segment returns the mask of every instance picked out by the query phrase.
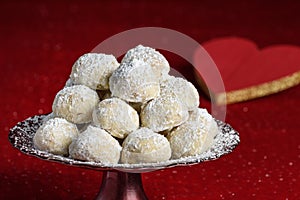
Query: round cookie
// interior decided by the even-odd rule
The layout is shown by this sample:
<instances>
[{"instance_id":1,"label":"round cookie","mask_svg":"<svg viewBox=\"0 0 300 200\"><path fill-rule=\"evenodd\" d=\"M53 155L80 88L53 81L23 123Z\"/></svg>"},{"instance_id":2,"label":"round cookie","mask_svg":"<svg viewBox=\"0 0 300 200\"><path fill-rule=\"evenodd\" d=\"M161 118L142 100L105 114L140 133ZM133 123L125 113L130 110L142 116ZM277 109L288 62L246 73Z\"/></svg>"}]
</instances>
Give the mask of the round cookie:
<instances>
[{"instance_id":1,"label":"round cookie","mask_svg":"<svg viewBox=\"0 0 300 200\"><path fill-rule=\"evenodd\" d=\"M139 45L131 49L126 53L121 62L123 63L126 62L131 62L133 59L142 60L150 65L153 69L155 73L158 77L163 77L161 76L167 75L170 70L170 67L168 62L164 56L154 49L149 47L141 46L143 45Z\"/></svg>"},{"instance_id":2,"label":"round cookie","mask_svg":"<svg viewBox=\"0 0 300 200\"><path fill-rule=\"evenodd\" d=\"M41 150L60 155L68 155L68 148L73 139L76 138L79 133L77 129L76 125L73 124L64 119L60 118L52 118L47 121L41 126L39 128L36 132L34 136L33 140L35 147Z\"/></svg>"},{"instance_id":3,"label":"round cookie","mask_svg":"<svg viewBox=\"0 0 300 200\"><path fill-rule=\"evenodd\" d=\"M90 161L99 162L105 164L117 164L119 160L120 156L121 147L117 140L104 130L98 127L88 126L86 130L78 135L78 137L73 141L69 147L70 158L71 157L75 159L86 161Z\"/></svg>"},{"instance_id":4,"label":"round cookie","mask_svg":"<svg viewBox=\"0 0 300 200\"><path fill-rule=\"evenodd\" d=\"M182 78L172 76L168 76L160 83L161 95L174 95L187 107L189 111L193 110L199 106L199 95L197 90L194 86L193 84Z\"/></svg>"},{"instance_id":5,"label":"round cookie","mask_svg":"<svg viewBox=\"0 0 300 200\"><path fill-rule=\"evenodd\" d=\"M218 128L216 123L212 117L207 113L205 109L196 109L190 116L188 121L172 130L167 136L172 150L172 159L177 159L182 157L199 155L213 145L214 138L218 132Z\"/></svg>"},{"instance_id":6,"label":"round cookie","mask_svg":"<svg viewBox=\"0 0 300 200\"><path fill-rule=\"evenodd\" d=\"M70 77L71 81L76 85L80 84L85 85L93 89L102 90L106 90L110 88L108 84L109 78L113 72L119 67L119 63L113 55L100 54L96 53L88 53L81 56L73 65Z\"/></svg>"},{"instance_id":7,"label":"round cookie","mask_svg":"<svg viewBox=\"0 0 300 200\"><path fill-rule=\"evenodd\" d=\"M99 101L99 97L95 91L83 85L76 85L67 87L58 92L54 100L52 107L53 112L55 116L64 118L69 121L78 124L87 123L91 122L92 118L92 111Z\"/></svg>"},{"instance_id":8,"label":"round cookie","mask_svg":"<svg viewBox=\"0 0 300 200\"><path fill-rule=\"evenodd\" d=\"M131 62L122 63L118 69L114 71L112 75L109 80L110 89L112 96L117 97L129 102L145 102L154 98L158 96L160 92L159 79L155 74L151 66L145 62L140 60L133 59Z\"/></svg>"},{"instance_id":9,"label":"round cookie","mask_svg":"<svg viewBox=\"0 0 300 200\"><path fill-rule=\"evenodd\" d=\"M109 98L111 99L106 99L100 102L95 108L93 112L93 121L94 125L106 130L112 135L118 138L123 138L127 136L131 132L139 128L139 116L137 112L132 107L122 100L117 98Z\"/></svg>"},{"instance_id":10,"label":"round cookie","mask_svg":"<svg viewBox=\"0 0 300 200\"><path fill-rule=\"evenodd\" d=\"M164 136L154 132L150 129L146 128L141 128L129 134L124 141L122 145L123 148L121 154L121 163L127 163L131 164L138 163L151 163L167 161L171 156L171 150L170 145L168 141Z\"/></svg>"},{"instance_id":11,"label":"round cookie","mask_svg":"<svg viewBox=\"0 0 300 200\"><path fill-rule=\"evenodd\" d=\"M219 131L218 126L214 118L208 113L206 109L198 108L189 113L189 117L188 121L194 123L200 123L206 124L205 129L206 129L208 134L207 135L205 143L202 147L202 151L206 151L207 150L212 146L214 141L214 137L218 134Z\"/></svg>"},{"instance_id":12,"label":"round cookie","mask_svg":"<svg viewBox=\"0 0 300 200\"><path fill-rule=\"evenodd\" d=\"M151 129L156 132L158 132L170 129L181 124L187 120L188 118L188 111L187 109L177 97L171 95L169 96L161 96L151 101L144 107L143 108L140 115L141 119L142 126L147 127Z\"/></svg>"}]
</instances>

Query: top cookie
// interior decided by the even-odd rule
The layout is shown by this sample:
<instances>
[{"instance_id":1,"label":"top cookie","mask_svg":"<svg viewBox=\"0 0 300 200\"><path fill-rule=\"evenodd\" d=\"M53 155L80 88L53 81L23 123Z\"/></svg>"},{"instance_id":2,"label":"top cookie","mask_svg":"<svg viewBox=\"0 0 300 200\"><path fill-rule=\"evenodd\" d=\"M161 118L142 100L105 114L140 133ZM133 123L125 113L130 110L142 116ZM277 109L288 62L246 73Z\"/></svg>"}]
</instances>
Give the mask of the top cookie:
<instances>
[{"instance_id":1,"label":"top cookie","mask_svg":"<svg viewBox=\"0 0 300 200\"><path fill-rule=\"evenodd\" d=\"M90 87L91 89L104 90L110 89L108 84L109 78L113 72L115 70L118 68L119 64L115 57L112 55L101 54L95 53L88 53L81 56L73 65L70 77L71 82L76 85L81 84Z\"/></svg>"},{"instance_id":2,"label":"top cookie","mask_svg":"<svg viewBox=\"0 0 300 200\"><path fill-rule=\"evenodd\" d=\"M168 62L164 56L154 49L149 47L146 47L142 45L138 45L127 52L123 58L121 63L127 62L131 62L134 59L141 60L147 63L152 67L155 74L159 77L161 77L168 74L170 70L170 67Z\"/></svg>"},{"instance_id":3,"label":"top cookie","mask_svg":"<svg viewBox=\"0 0 300 200\"><path fill-rule=\"evenodd\" d=\"M129 102L145 102L152 99L156 97L160 94L159 78L155 74L152 67L147 63L141 60L134 59L128 62L121 63L120 67L114 71L112 75L109 80L110 89L112 96L117 97Z\"/></svg>"}]
</instances>

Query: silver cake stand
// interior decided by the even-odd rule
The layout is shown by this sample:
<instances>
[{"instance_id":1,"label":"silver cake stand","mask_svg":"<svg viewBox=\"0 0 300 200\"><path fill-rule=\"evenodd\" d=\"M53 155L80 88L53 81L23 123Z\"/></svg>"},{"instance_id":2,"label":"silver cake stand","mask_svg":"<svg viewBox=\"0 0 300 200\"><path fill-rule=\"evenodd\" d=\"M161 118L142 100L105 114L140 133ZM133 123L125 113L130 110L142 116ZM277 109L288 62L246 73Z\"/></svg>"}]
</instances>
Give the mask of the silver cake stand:
<instances>
[{"instance_id":1,"label":"silver cake stand","mask_svg":"<svg viewBox=\"0 0 300 200\"><path fill-rule=\"evenodd\" d=\"M214 144L209 150L199 155L187 157L179 159L166 161L167 162L140 164L118 164L110 165L93 162L88 162L76 160L70 158L52 154L44 151L41 151L35 148L33 142L33 137L36 131L42 123L46 115L36 115L16 124L9 132L9 140L14 147L26 154L32 155L45 160L54 161L70 165L94 169L103 171L102 182L99 193L95 199L107 200L124 199L128 200L141 199L147 199L143 187L141 177L141 173L178 166L184 166L196 164L206 161L214 160L233 151L233 150L239 143L239 135L230 125L216 119L219 128L219 132L214 139Z\"/></svg>"}]
</instances>

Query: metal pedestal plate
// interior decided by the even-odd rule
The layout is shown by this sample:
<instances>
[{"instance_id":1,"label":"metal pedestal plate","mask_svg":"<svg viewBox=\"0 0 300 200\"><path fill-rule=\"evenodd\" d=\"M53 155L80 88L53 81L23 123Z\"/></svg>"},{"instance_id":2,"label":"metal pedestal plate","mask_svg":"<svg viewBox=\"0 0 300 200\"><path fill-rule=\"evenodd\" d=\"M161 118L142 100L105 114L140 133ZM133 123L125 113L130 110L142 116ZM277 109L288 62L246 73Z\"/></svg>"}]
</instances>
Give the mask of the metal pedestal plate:
<instances>
[{"instance_id":1,"label":"metal pedestal plate","mask_svg":"<svg viewBox=\"0 0 300 200\"><path fill-rule=\"evenodd\" d=\"M79 161L70 158L52 154L47 152L41 151L35 148L33 142L33 137L36 131L42 123L46 115L36 115L16 124L9 132L9 140L14 147L26 154L32 155L45 160L55 161L60 163L94 169L103 171L103 175L102 182L99 193L96 198L98 200L118 200L122 199L127 200L145 200L147 198L142 185L141 173L178 166L184 166L198 164L205 161L214 160L233 151L233 150L239 143L239 135L230 125L216 119L219 129L219 133L214 139L214 145L206 152L200 155L194 156L158 163L125 164L105 165L100 163Z\"/></svg>"}]
</instances>

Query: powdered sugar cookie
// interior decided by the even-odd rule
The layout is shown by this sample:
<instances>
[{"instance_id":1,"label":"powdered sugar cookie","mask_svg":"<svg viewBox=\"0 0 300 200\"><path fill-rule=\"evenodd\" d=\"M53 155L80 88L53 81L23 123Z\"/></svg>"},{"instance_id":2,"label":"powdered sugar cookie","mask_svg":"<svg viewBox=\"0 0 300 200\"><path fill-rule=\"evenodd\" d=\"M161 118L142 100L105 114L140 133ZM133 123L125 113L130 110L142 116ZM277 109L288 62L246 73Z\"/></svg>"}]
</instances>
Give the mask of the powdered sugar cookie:
<instances>
[{"instance_id":1,"label":"powdered sugar cookie","mask_svg":"<svg viewBox=\"0 0 300 200\"><path fill-rule=\"evenodd\" d=\"M74 64L71 72L70 79L73 83L77 85L80 84L85 85L91 88L92 89L105 90L109 89L109 83L108 85L109 78L113 72L114 71L118 68L119 64L116 59L113 55L100 54L96 53L87 53L80 57Z\"/></svg>"},{"instance_id":2,"label":"powdered sugar cookie","mask_svg":"<svg viewBox=\"0 0 300 200\"><path fill-rule=\"evenodd\" d=\"M109 98L111 99L106 99L100 102L95 108L93 112L93 121L94 125L106 130L112 135L118 138L123 138L127 136L131 132L139 128L139 116L137 112L132 107L122 100L117 98Z\"/></svg>"},{"instance_id":3,"label":"powdered sugar cookie","mask_svg":"<svg viewBox=\"0 0 300 200\"><path fill-rule=\"evenodd\" d=\"M134 59L141 60L149 64L153 69L155 74L159 77L161 77L165 75L170 71L170 67L168 62L164 56L154 49L149 47L141 46L143 45L139 45L134 48L130 49L125 55L122 60L122 63L126 62L130 62Z\"/></svg>"},{"instance_id":4,"label":"powdered sugar cookie","mask_svg":"<svg viewBox=\"0 0 300 200\"><path fill-rule=\"evenodd\" d=\"M167 139L163 136L159 134L154 132L150 129L146 128L141 128L129 134L122 144L123 147L121 155L121 163L127 163L131 164L136 163L149 163L162 162L170 159L171 154L171 150L170 145Z\"/></svg>"},{"instance_id":5,"label":"powdered sugar cookie","mask_svg":"<svg viewBox=\"0 0 300 200\"><path fill-rule=\"evenodd\" d=\"M147 127L151 129L156 132L164 131L165 130L170 129L181 124L187 120L188 118L188 111L187 109L177 97L170 95L168 96L161 96L149 102L142 110L140 115L141 119L142 126Z\"/></svg>"},{"instance_id":6,"label":"powdered sugar cookie","mask_svg":"<svg viewBox=\"0 0 300 200\"><path fill-rule=\"evenodd\" d=\"M68 155L68 148L73 139L76 138L79 133L75 125L62 118L52 118L47 121L41 126L39 128L35 134L33 140L34 144L38 149L49 152L54 154L63 155Z\"/></svg>"},{"instance_id":7,"label":"powdered sugar cookie","mask_svg":"<svg viewBox=\"0 0 300 200\"><path fill-rule=\"evenodd\" d=\"M208 114L205 109L196 109L190 116L187 122L186 122L172 130L167 136L169 140L171 146L172 152L172 158L177 159L181 157L192 156L200 154L205 151L212 146L214 138L218 132L218 128L216 123L212 116Z\"/></svg>"},{"instance_id":8,"label":"powdered sugar cookie","mask_svg":"<svg viewBox=\"0 0 300 200\"><path fill-rule=\"evenodd\" d=\"M193 84L182 78L172 76L168 76L160 83L161 95L169 95L171 94L176 96L188 109L189 110L193 110L199 106L199 95L197 90L194 86Z\"/></svg>"},{"instance_id":9,"label":"powdered sugar cookie","mask_svg":"<svg viewBox=\"0 0 300 200\"><path fill-rule=\"evenodd\" d=\"M202 150L205 151L211 147L213 143L214 139L218 132L219 131L218 126L214 118L208 113L206 109L201 108L197 108L189 113L189 117L188 121L193 123L197 123L202 124L200 123L206 124L205 128L207 132L207 135L205 143L202 147Z\"/></svg>"},{"instance_id":10,"label":"powdered sugar cookie","mask_svg":"<svg viewBox=\"0 0 300 200\"><path fill-rule=\"evenodd\" d=\"M92 126L88 126L86 130L78 135L78 137L70 144L69 149L70 157L80 160L98 162L106 164L114 164L118 163L120 156L121 147L117 140L115 139L108 133L104 130L100 128Z\"/></svg>"},{"instance_id":11,"label":"powdered sugar cookie","mask_svg":"<svg viewBox=\"0 0 300 200\"><path fill-rule=\"evenodd\" d=\"M95 91L85 86L81 85L75 85L73 86L67 87L58 92L54 100L52 107L53 113L55 116L64 118L69 121L78 124L86 123L91 122L92 118L92 111L99 101L99 97Z\"/></svg>"},{"instance_id":12,"label":"powdered sugar cookie","mask_svg":"<svg viewBox=\"0 0 300 200\"><path fill-rule=\"evenodd\" d=\"M159 82L159 78L154 74L152 67L148 64L143 61L134 59L130 62L122 63L118 69L114 71L112 75L109 80L110 89L112 96L117 97L129 102L145 102L154 98L158 96L160 92Z\"/></svg>"}]
</instances>

